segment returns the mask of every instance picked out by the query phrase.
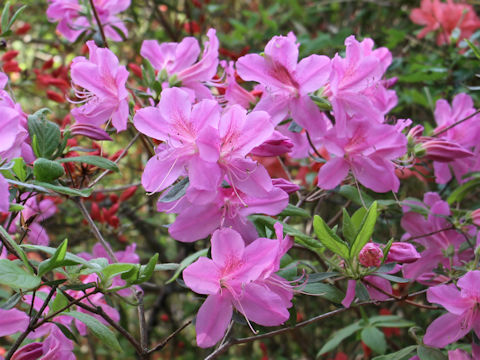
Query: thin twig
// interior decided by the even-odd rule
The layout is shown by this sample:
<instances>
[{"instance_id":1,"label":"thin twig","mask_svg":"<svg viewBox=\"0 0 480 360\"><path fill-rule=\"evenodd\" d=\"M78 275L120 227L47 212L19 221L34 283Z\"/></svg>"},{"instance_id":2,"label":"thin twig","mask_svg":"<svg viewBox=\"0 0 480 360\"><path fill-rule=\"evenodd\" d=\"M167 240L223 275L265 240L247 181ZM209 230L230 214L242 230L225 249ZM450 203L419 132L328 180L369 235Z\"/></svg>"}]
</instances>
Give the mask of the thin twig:
<instances>
[{"instance_id":1,"label":"thin twig","mask_svg":"<svg viewBox=\"0 0 480 360\"><path fill-rule=\"evenodd\" d=\"M108 44L103 27L95 6L94 4L94 0L90 0L90 4L95 18L97 24L105 47L107 48L109 47Z\"/></svg>"},{"instance_id":2,"label":"thin twig","mask_svg":"<svg viewBox=\"0 0 480 360\"><path fill-rule=\"evenodd\" d=\"M433 134L433 136L438 136L446 132L456 126L472 118L478 114L480 113L480 110L477 110L477 111L470 115L441 130L440 131Z\"/></svg>"},{"instance_id":3,"label":"thin twig","mask_svg":"<svg viewBox=\"0 0 480 360\"><path fill-rule=\"evenodd\" d=\"M188 321L179 328L172 333L158 344L148 351L148 354L152 354L152 353L157 351L160 350L165 347L170 340L188 326L192 323L191 319L190 321Z\"/></svg>"},{"instance_id":4,"label":"thin twig","mask_svg":"<svg viewBox=\"0 0 480 360\"><path fill-rule=\"evenodd\" d=\"M323 157L317 150L312 141L308 131L306 131L306 134L308 142L310 146L314 151L316 155L320 158L324 158Z\"/></svg>"}]
</instances>

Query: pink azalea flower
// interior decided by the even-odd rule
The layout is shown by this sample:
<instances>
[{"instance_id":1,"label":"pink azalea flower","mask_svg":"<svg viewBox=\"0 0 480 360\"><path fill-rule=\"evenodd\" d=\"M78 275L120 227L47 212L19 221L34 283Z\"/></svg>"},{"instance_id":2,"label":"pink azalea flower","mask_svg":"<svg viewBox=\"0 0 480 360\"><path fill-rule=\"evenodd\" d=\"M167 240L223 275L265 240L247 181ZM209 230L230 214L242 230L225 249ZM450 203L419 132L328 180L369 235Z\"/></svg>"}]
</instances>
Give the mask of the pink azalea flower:
<instances>
[{"instance_id":1,"label":"pink azalea flower","mask_svg":"<svg viewBox=\"0 0 480 360\"><path fill-rule=\"evenodd\" d=\"M22 332L28 327L30 320L28 316L25 312L13 308L8 310L0 309L0 337L2 337L14 334L18 332Z\"/></svg>"},{"instance_id":2,"label":"pink azalea flower","mask_svg":"<svg viewBox=\"0 0 480 360\"><path fill-rule=\"evenodd\" d=\"M469 95L461 93L454 97L451 107L447 101L442 99L437 101L435 111L435 119L438 126L434 131L435 134L463 119L475 113L472 99ZM478 140L480 133L480 115L476 115L468 120L453 127L447 131L439 135L440 139L444 139L457 144L469 150L474 150L475 154L479 151ZM458 158L451 162L447 163L436 161L434 163L436 182L441 184L446 183L452 178L451 169L452 169L456 179L461 184L469 179L462 179L463 175L476 169L479 169L478 158L474 156Z\"/></svg>"},{"instance_id":3,"label":"pink azalea flower","mask_svg":"<svg viewBox=\"0 0 480 360\"><path fill-rule=\"evenodd\" d=\"M35 360L40 359L47 360L75 360L76 358L73 352L74 347L73 342L64 335L56 326L52 326L50 333L43 342L37 342L28 344L17 350L11 358L13 360Z\"/></svg>"},{"instance_id":4,"label":"pink azalea flower","mask_svg":"<svg viewBox=\"0 0 480 360\"><path fill-rule=\"evenodd\" d=\"M239 104L246 109L249 109L251 105L255 103L256 99L254 95L239 85L236 79L236 73L233 60L229 62L221 61L220 64L224 69L226 78L224 83L216 86L224 90L224 95L219 97L220 100L223 100L229 105Z\"/></svg>"},{"instance_id":5,"label":"pink azalea flower","mask_svg":"<svg viewBox=\"0 0 480 360\"><path fill-rule=\"evenodd\" d=\"M20 104L14 102L13 100L5 89L8 81L8 76L0 72L0 160L11 160L17 157L23 157L27 163L33 162L35 158L29 142L29 138L27 122L27 116L22 110Z\"/></svg>"},{"instance_id":6,"label":"pink azalea flower","mask_svg":"<svg viewBox=\"0 0 480 360\"><path fill-rule=\"evenodd\" d=\"M87 124L99 127L110 119L117 132L124 131L127 127L127 122L129 113L128 94L126 87L125 87L128 76L128 72L124 66L120 66L117 58L111 50L104 48L98 48L93 41L88 41L87 45L89 48L90 57L88 61L85 57L77 57L73 60L71 68L71 75L77 97L81 99L81 103L85 102L84 105L71 111L77 123L83 124Z\"/></svg>"},{"instance_id":7,"label":"pink azalea flower","mask_svg":"<svg viewBox=\"0 0 480 360\"><path fill-rule=\"evenodd\" d=\"M454 350L448 351L448 360L474 360L466 351L459 349Z\"/></svg>"},{"instance_id":8,"label":"pink azalea flower","mask_svg":"<svg viewBox=\"0 0 480 360\"><path fill-rule=\"evenodd\" d=\"M425 344L430 346L442 348L462 338L472 330L480 337L480 314L479 310L480 298L480 291L478 285L480 281L480 271L476 270L470 271L458 280L457 285L451 284L432 287L427 290L427 298L429 302L438 304L444 307L448 313L439 317L430 324L423 339Z\"/></svg>"},{"instance_id":9,"label":"pink azalea flower","mask_svg":"<svg viewBox=\"0 0 480 360\"><path fill-rule=\"evenodd\" d=\"M208 29L207 36L209 41L205 43L204 51L200 60L197 60L200 54L200 47L197 40L193 37L184 38L180 43L171 43L165 42L160 44L155 40L145 40L142 45L140 53L143 57L149 61L155 69L159 71L160 77L164 72L170 80L174 75L176 80L181 82L180 87L191 95L193 100L194 98L203 99L212 99L211 91L203 84L212 80L217 71L218 63L218 51L219 43L217 38L215 29ZM168 80L161 86L168 87Z\"/></svg>"},{"instance_id":10,"label":"pink azalea flower","mask_svg":"<svg viewBox=\"0 0 480 360\"><path fill-rule=\"evenodd\" d=\"M345 133L340 131L337 126L329 130L324 137L324 146L333 156L320 170L318 176L318 186L327 189L334 189L347 176L350 169L357 180L366 187L378 192L397 191L400 183L395 173L395 165L391 162L406 153L406 137L393 126L356 118L349 120Z\"/></svg>"},{"instance_id":11,"label":"pink azalea flower","mask_svg":"<svg viewBox=\"0 0 480 360\"><path fill-rule=\"evenodd\" d=\"M0 212L8 212L9 208L9 199L10 195L9 190L9 185L5 178L1 175L0 176Z\"/></svg>"},{"instance_id":12,"label":"pink azalea flower","mask_svg":"<svg viewBox=\"0 0 480 360\"><path fill-rule=\"evenodd\" d=\"M76 0L48 0L49 4L47 11L47 15L50 22L58 22L57 31L65 37L69 42L74 42L80 35L84 31L91 28L97 28L97 23L91 23L91 20L82 14L92 10L83 6ZM112 26L116 27L126 36L128 36L128 31L124 23L116 15L125 10L130 6L130 0L94 0L94 4L98 15L104 29L106 37L114 41L122 41L122 38Z\"/></svg>"},{"instance_id":13,"label":"pink azalea flower","mask_svg":"<svg viewBox=\"0 0 480 360\"><path fill-rule=\"evenodd\" d=\"M202 257L184 270L183 277L187 286L197 293L209 295L197 314L196 326L197 336L197 344L201 347L209 347L215 345L223 336L230 322L234 308L238 310L245 318L265 326L275 326L284 323L289 317L288 309L291 305L291 292L282 287L282 283L273 273L278 270L279 257L289 248L289 239L284 239L282 234L281 240L273 240L262 238L256 240L247 246L239 234L232 229L222 229L215 232L212 237L212 259ZM290 295L287 297L284 290Z\"/></svg>"},{"instance_id":14,"label":"pink azalea flower","mask_svg":"<svg viewBox=\"0 0 480 360\"><path fill-rule=\"evenodd\" d=\"M424 205L418 202L414 205L424 207L430 214L425 218L422 214L412 211L408 211L408 205L404 210L404 215L401 221L401 225L407 232L404 236L404 240L408 240L411 237L415 237L414 241L425 248L420 254L421 258L414 262L403 266L403 271L405 278L412 279L423 282L428 281L436 275L431 272L440 264L449 269L451 265L456 266L460 266L463 260L469 260L471 254L471 250L466 250L458 253L460 246L464 243L465 239L461 234L453 230L439 231L450 228L451 224L445 218L451 215L450 209L448 203L442 200L438 194L429 192L424 195ZM449 258L445 255L447 251L452 246L454 251L452 264ZM427 236L421 236L430 233L434 234Z\"/></svg>"},{"instance_id":15,"label":"pink azalea flower","mask_svg":"<svg viewBox=\"0 0 480 360\"><path fill-rule=\"evenodd\" d=\"M262 144L256 147L251 151L251 155L256 156L265 157L278 156L283 155L291 151L295 144L287 137L278 131L274 131L270 138L268 139Z\"/></svg>"},{"instance_id":16,"label":"pink azalea flower","mask_svg":"<svg viewBox=\"0 0 480 360\"><path fill-rule=\"evenodd\" d=\"M261 84L264 88L263 96L255 108L257 110L264 110L271 114L273 122L277 124L290 115L299 125L312 131L323 132L327 126L318 108L308 95L321 88L326 82L330 73L330 60L327 56L312 55L298 62L298 45L294 34L289 32L288 36L274 36L265 47L264 56L256 54L248 54L237 60L237 71L241 78L247 81L255 81Z\"/></svg>"},{"instance_id":17,"label":"pink azalea flower","mask_svg":"<svg viewBox=\"0 0 480 360\"><path fill-rule=\"evenodd\" d=\"M472 6L464 3L456 3L450 0L445 3L435 0L422 0L420 8L413 9L409 17L414 23L425 26L417 36L418 38L422 38L432 31L438 31L436 40L438 45L449 44L451 41L452 32L456 29L460 30L459 40L471 37L476 30L480 28L480 20L477 16Z\"/></svg>"},{"instance_id":18,"label":"pink azalea flower","mask_svg":"<svg viewBox=\"0 0 480 360\"><path fill-rule=\"evenodd\" d=\"M221 178L221 172L217 162L220 156L218 128L218 124L220 117L220 108L217 102L213 100L203 100L193 106L188 93L178 88L164 89L158 107L148 107L137 111L134 117L134 125L141 132L153 138L164 142L156 148L156 155L149 160L145 168L142 178L142 184L148 192L159 192L173 184L179 176L185 175L187 169L191 187L190 192L194 189L208 193L209 201L216 193L211 191L217 187Z\"/></svg>"},{"instance_id":19,"label":"pink azalea flower","mask_svg":"<svg viewBox=\"0 0 480 360\"><path fill-rule=\"evenodd\" d=\"M169 233L174 239L185 242L192 242L206 237L218 228L230 227L239 233L246 242L250 243L258 237L255 226L248 220L247 216L252 214L259 213L269 215L276 215L282 211L288 204L288 194L278 187L273 187L266 197L262 198L247 195L231 187L228 188L220 187L217 192L215 197L212 201L202 205L194 204L185 196L175 202L165 202L159 201L157 207L157 211L164 211L168 213L179 213L174 223L169 226Z\"/></svg>"},{"instance_id":20,"label":"pink azalea flower","mask_svg":"<svg viewBox=\"0 0 480 360\"><path fill-rule=\"evenodd\" d=\"M396 103L396 97L395 93L386 89L381 79L392 60L392 56L388 49L384 48L373 49L374 44L372 40L368 38L359 43L353 35L345 39L346 51L345 59L337 54L332 61L332 68L329 80L323 93L331 102L339 134L343 134L346 129L346 124L349 118L355 115L365 117L380 123L384 122L384 116Z\"/></svg>"}]
</instances>

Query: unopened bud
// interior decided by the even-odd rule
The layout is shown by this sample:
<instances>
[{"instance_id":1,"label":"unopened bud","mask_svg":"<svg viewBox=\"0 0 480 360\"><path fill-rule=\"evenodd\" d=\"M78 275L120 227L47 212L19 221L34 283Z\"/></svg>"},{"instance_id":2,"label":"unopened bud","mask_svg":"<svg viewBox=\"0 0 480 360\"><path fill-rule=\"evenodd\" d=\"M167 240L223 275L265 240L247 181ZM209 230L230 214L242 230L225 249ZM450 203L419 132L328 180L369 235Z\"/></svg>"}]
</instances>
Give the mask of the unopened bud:
<instances>
[{"instance_id":1,"label":"unopened bud","mask_svg":"<svg viewBox=\"0 0 480 360\"><path fill-rule=\"evenodd\" d=\"M393 242L388 253L386 262L410 263L420 259L420 255L416 249L412 244L404 242Z\"/></svg>"},{"instance_id":2,"label":"unopened bud","mask_svg":"<svg viewBox=\"0 0 480 360\"><path fill-rule=\"evenodd\" d=\"M379 245L374 243L367 243L362 249L359 254L359 261L363 266L368 267L376 267L380 266L383 258L383 253Z\"/></svg>"},{"instance_id":3,"label":"unopened bud","mask_svg":"<svg viewBox=\"0 0 480 360\"><path fill-rule=\"evenodd\" d=\"M102 129L93 125L76 123L71 128L71 134L74 135L78 135L85 136L93 140L103 140L112 141L112 138Z\"/></svg>"}]
</instances>

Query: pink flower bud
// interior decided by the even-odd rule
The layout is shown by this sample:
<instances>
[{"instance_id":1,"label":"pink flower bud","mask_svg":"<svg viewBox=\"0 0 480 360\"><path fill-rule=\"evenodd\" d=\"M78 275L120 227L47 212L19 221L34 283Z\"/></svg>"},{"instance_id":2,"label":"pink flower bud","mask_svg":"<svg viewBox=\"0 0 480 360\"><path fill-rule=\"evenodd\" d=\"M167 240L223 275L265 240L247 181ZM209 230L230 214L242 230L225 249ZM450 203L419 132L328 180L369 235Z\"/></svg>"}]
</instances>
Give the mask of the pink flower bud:
<instances>
[{"instance_id":1,"label":"pink flower bud","mask_svg":"<svg viewBox=\"0 0 480 360\"><path fill-rule=\"evenodd\" d=\"M474 154L462 146L458 144L445 139L432 139L424 142L420 145L425 151L425 158L435 161L442 162L450 162L456 159L460 158L464 158L472 156Z\"/></svg>"},{"instance_id":2,"label":"pink flower bud","mask_svg":"<svg viewBox=\"0 0 480 360\"><path fill-rule=\"evenodd\" d=\"M413 127L409 130L409 131L407 135L408 138L417 138L421 136L423 132L424 128L422 125L417 125Z\"/></svg>"},{"instance_id":3,"label":"pink flower bud","mask_svg":"<svg viewBox=\"0 0 480 360\"><path fill-rule=\"evenodd\" d=\"M397 83L398 79L397 77L391 77L393 78L386 79L381 81L381 82L384 87L388 89L392 87Z\"/></svg>"},{"instance_id":4,"label":"pink flower bud","mask_svg":"<svg viewBox=\"0 0 480 360\"><path fill-rule=\"evenodd\" d=\"M379 245L371 242L366 244L362 249L359 254L359 261L363 266L368 267L376 267L380 266L383 258L383 253Z\"/></svg>"},{"instance_id":5,"label":"pink flower bud","mask_svg":"<svg viewBox=\"0 0 480 360\"><path fill-rule=\"evenodd\" d=\"M289 194L297 191L301 189L300 188L299 186L289 181L282 178L274 178L276 179L272 179L272 182L273 186L277 187L285 191L285 192Z\"/></svg>"},{"instance_id":6,"label":"pink flower bud","mask_svg":"<svg viewBox=\"0 0 480 360\"><path fill-rule=\"evenodd\" d=\"M270 138L261 145L254 148L251 152L252 155L265 157L272 156L278 156L290 152L294 145L291 140L283 135L277 131L275 131Z\"/></svg>"},{"instance_id":7,"label":"pink flower bud","mask_svg":"<svg viewBox=\"0 0 480 360\"><path fill-rule=\"evenodd\" d=\"M471 214L472 222L476 225L480 227L480 209L476 209L478 210L474 210Z\"/></svg>"},{"instance_id":8,"label":"pink flower bud","mask_svg":"<svg viewBox=\"0 0 480 360\"><path fill-rule=\"evenodd\" d=\"M16 351L12 357L11 360L36 360L43 356L43 347L42 343L36 342L35 343L31 343L24 346Z\"/></svg>"},{"instance_id":9,"label":"pink flower bud","mask_svg":"<svg viewBox=\"0 0 480 360\"><path fill-rule=\"evenodd\" d=\"M89 137L90 139L97 140L103 140L112 141L112 138L102 129L93 125L76 123L71 127L71 131L72 135L79 135Z\"/></svg>"},{"instance_id":10,"label":"pink flower bud","mask_svg":"<svg viewBox=\"0 0 480 360\"><path fill-rule=\"evenodd\" d=\"M389 263L389 262L410 263L420 259L420 255L416 249L412 244L404 242L393 242L388 253L386 262Z\"/></svg>"}]
</instances>

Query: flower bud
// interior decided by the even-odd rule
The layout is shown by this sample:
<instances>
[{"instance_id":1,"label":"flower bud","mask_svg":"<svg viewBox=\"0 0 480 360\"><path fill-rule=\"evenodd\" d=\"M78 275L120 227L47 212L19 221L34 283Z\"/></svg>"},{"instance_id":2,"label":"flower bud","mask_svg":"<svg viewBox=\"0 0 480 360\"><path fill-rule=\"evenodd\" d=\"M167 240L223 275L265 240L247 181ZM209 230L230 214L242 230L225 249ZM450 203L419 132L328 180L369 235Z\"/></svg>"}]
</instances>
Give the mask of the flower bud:
<instances>
[{"instance_id":1,"label":"flower bud","mask_svg":"<svg viewBox=\"0 0 480 360\"><path fill-rule=\"evenodd\" d=\"M362 249L359 254L359 261L363 266L368 267L376 267L380 266L383 258L383 253L379 245L371 242L365 245Z\"/></svg>"},{"instance_id":2,"label":"flower bud","mask_svg":"<svg viewBox=\"0 0 480 360\"><path fill-rule=\"evenodd\" d=\"M420 259L420 255L416 249L412 244L404 242L393 242L388 253L386 262L388 263L390 262L409 263L414 262L419 259Z\"/></svg>"},{"instance_id":3,"label":"flower bud","mask_svg":"<svg viewBox=\"0 0 480 360\"><path fill-rule=\"evenodd\" d=\"M476 209L471 213L472 223L480 227L480 209Z\"/></svg>"},{"instance_id":4,"label":"flower bud","mask_svg":"<svg viewBox=\"0 0 480 360\"><path fill-rule=\"evenodd\" d=\"M78 124L75 124L71 127L71 131L72 135L79 135L88 137L93 140L103 140L112 141L112 138L102 129L98 127L92 125L86 124L82 124L76 123Z\"/></svg>"},{"instance_id":5,"label":"flower bud","mask_svg":"<svg viewBox=\"0 0 480 360\"><path fill-rule=\"evenodd\" d=\"M299 186L289 181L282 178L274 178L276 179L272 179L272 182L273 186L277 187L289 194L297 191L301 189L300 188Z\"/></svg>"},{"instance_id":6,"label":"flower bud","mask_svg":"<svg viewBox=\"0 0 480 360\"><path fill-rule=\"evenodd\" d=\"M35 343L31 343L24 346L16 351L12 357L11 360L35 360L40 359L43 355L43 347L42 343L36 342Z\"/></svg>"},{"instance_id":7,"label":"flower bud","mask_svg":"<svg viewBox=\"0 0 480 360\"><path fill-rule=\"evenodd\" d=\"M254 148L251 152L252 155L257 156L267 157L272 156L278 156L290 152L293 147L293 144L291 140L280 133L275 131L270 138L261 145Z\"/></svg>"},{"instance_id":8,"label":"flower bud","mask_svg":"<svg viewBox=\"0 0 480 360\"><path fill-rule=\"evenodd\" d=\"M435 161L442 162L450 162L456 159L460 158L464 158L472 156L474 154L462 146L458 144L445 139L431 139L433 140L428 140L422 143L421 146L425 151L425 158Z\"/></svg>"}]
</instances>

